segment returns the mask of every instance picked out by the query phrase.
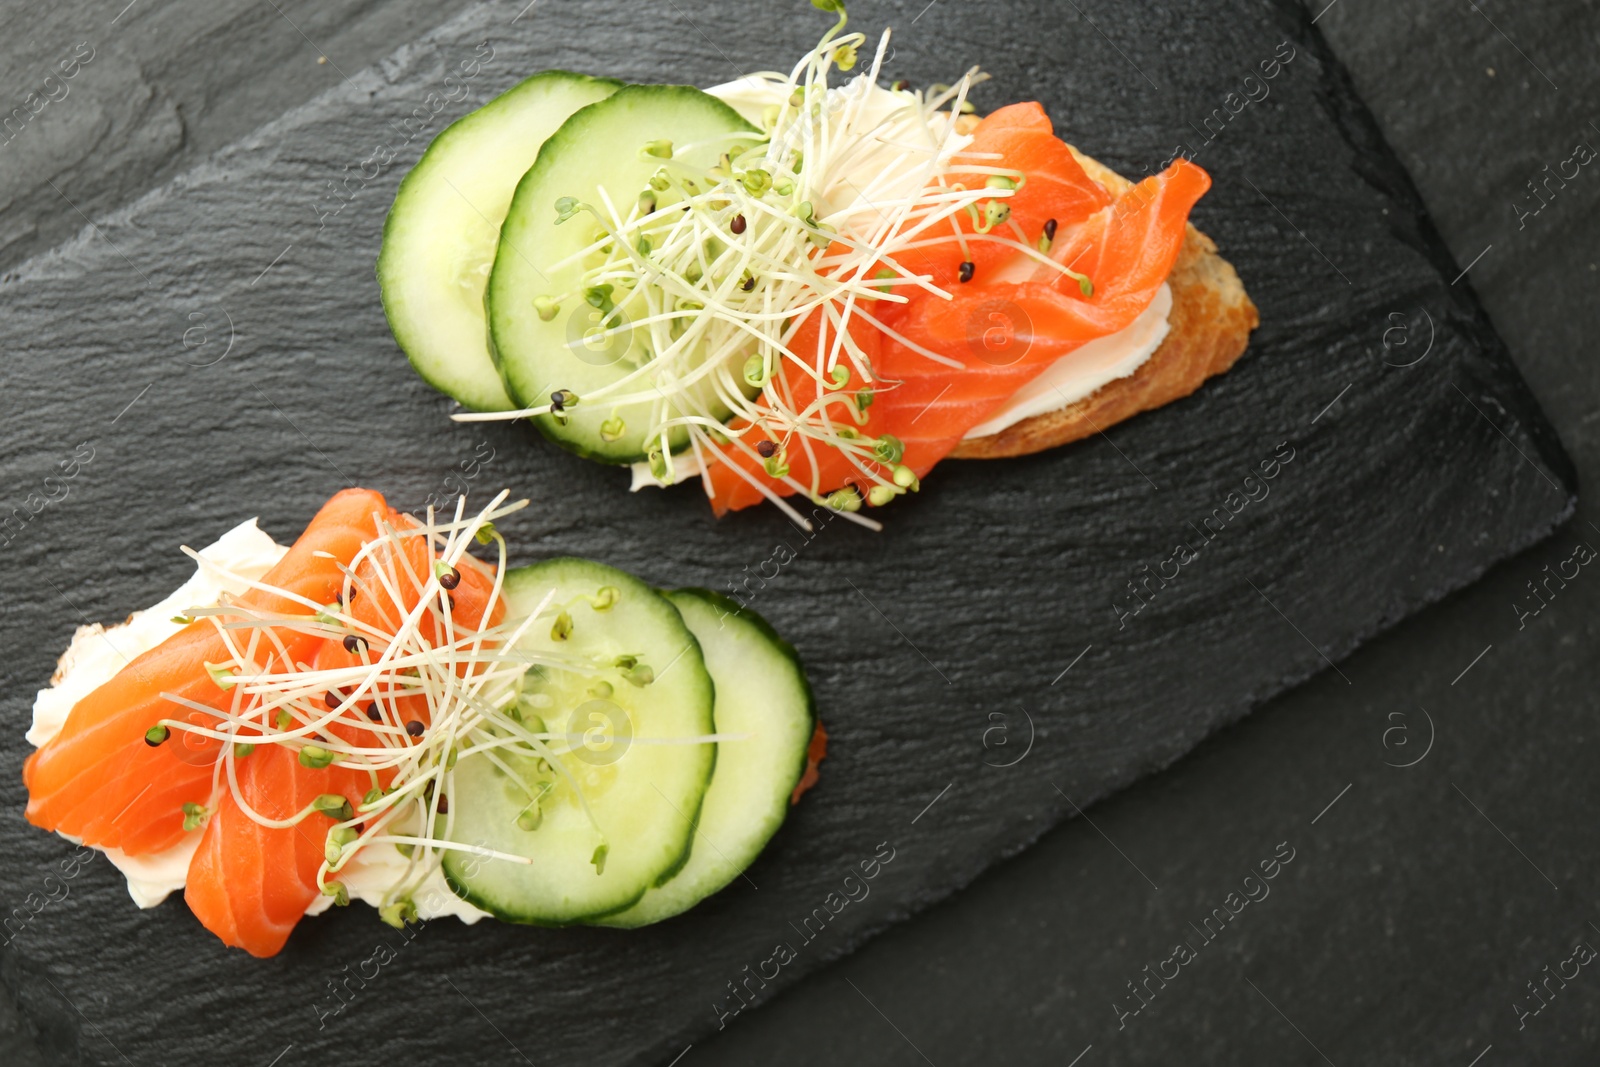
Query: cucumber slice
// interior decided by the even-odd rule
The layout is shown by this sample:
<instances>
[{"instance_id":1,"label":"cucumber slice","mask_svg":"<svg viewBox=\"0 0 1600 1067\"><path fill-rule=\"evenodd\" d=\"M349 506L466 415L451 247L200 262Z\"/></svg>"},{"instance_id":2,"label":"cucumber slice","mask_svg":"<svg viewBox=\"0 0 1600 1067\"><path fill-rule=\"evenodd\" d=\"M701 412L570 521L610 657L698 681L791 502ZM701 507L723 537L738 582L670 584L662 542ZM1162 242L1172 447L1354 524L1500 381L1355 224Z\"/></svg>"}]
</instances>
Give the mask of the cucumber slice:
<instances>
[{"instance_id":1,"label":"cucumber slice","mask_svg":"<svg viewBox=\"0 0 1600 1067\"><path fill-rule=\"evenodd\" d=\"M704 799L688 862L678 873L626 910L594 921L598 925L634 928L677 915L729 884L752 863L786 818L792 793L806 765L807 750L815 725L813 696L796 653L761 617L713 591L694 589L666 593L700 643L716 691L714 714L718 734L751 733L749 740L719 742L716 765Z\"/></svg>"},{"instance_id":2,"label":"cucumber slice","mask_svg":"<svg viewBox=\"0 0 1600 1067\"><path fill-rule=\"evenodd\" d=\"M603 101L576 112L547 141L519 185L506 219L486 296L493 349L510 394L523 407L541 406L559 389L576 394L579 403L561 416L543 415L534 420L542 432L563 447L593 459L621 465L641 461L658 442L646 439L657 397L622 405L584 399L594 390L615 383L651 359L650 329L626 329L606 339L593 336L595 330L622 327L644 316L642 296L618 288L608 296L622 317L614 317L603 296L587 299L584 261L556 267L596 241L602 233L595 215L582 211L558 225L556 201L569 197L609 216L608 202L625 219L663 167L673 180L667 189L652 191L659 209L683 199L678 180L709 170L730 147L750 144L760 134L727 104L693 87L630 85ZM728 414L708 381L699 402L720 419ZM688 446L688 433L680 427L668 439L673 452ZM645 153L645 145L674 145L671 160ZM545 321L534 301L555 301L558 309ZM625 393L652 394L652 382L646 377Z\"/></svg>"},{"instance_id":3,"label":"cucumber slice","mask_svg":"<svg viewBox=\"0 0 1600 1067\"><path fill-rule=\"evenodd\" d=\"M594 675L540 667L523 676L522 715L533 730L538 716L549 732L568 736L549 742L565 775L537 759L500 756L518 776L514 780L480 752L462 756L454 771L452 837L457 841L529 858L527 865L450 850L442 863L448 884L462 898L506 921L561 926L628 907L683 863L715 760L714 743L649 743L653 740L699 738L712 733L714 692L698 643L671 602L633 576L591 561L561 558L508 572L504 587L510 615L530 613L553 587L555 605L565 605L571 634L560 640L542 619L524 638L520 647L576 653L606 667ZM597 610L590 601L608 587L615 592L614 603ZM628 666L613 666L623 655L637 658L630 683ZM610 743L602 748L587 731L599 726ZM653 668L654 679L639 686L643 667ZM581 788L587 815L569 777Z\"/></svg>"},{"instance_id":4,"label":"cucumber slice","mask_svg":"<svg viewBox=\"0 0 1600 1067\"><path fill-rule=\"evenodd\" d=\"M615 92L622 83L560 71L537 73L442 131L401 184L387 218L377 269L384 310L395 338L419 374L434 387L475 410L507 410L513 407L488 350L483 294L504 219L518 181L534 161L542 144L570 114Z\"/></svg>"}]
</instances>

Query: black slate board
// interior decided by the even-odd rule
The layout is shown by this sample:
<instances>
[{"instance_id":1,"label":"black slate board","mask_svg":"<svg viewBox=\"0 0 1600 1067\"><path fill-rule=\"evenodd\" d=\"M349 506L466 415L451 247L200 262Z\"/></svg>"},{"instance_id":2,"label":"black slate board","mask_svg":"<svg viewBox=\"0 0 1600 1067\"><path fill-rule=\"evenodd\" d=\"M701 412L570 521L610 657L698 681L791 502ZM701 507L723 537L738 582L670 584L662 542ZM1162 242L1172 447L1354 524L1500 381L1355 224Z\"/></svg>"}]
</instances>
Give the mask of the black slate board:
<instances>
[{"instance_id":1,"label":"black slate board","mask_svg":"<svg viewBox=\"0 0 1600 1067\"><path fill-rule=\"evenodd\" d=\"M671 3L555 5L482 7L180 180L9 276L0 290L9 387L0 458L14 507L82 440L96 455L62 500L14 532L4 556L7 710L4 903L21 906L71 849L24 826L17 778L29 697L79 621L115 618L166 593L187 571L171 545L202 542L251 513L286 537L347 478L383 488L401 506L419 506L481 442L496 451L474 487L512 486L541 505L507 529L527 553L588 552L666 582L726 586L787 542L799 555L754 600L806 655L835 741L825 780L750 877L688 918L640 935L428 925L335 1017L327 989L396 937L359 910L310 923L281 957L263 965L220 951L175 902L137 914L105 864L88 864L59 899L7 933L0 971L61 1061L204 1063L358 1050L364 1056L661 1063L710 1028L733 980L787 939L799 952L762 996L964 882L1075 809L1174 759L1211 731L1544 532L1572 508L1570 468L1421 213L1410 186L1297 8L1236 3L1198 15L1109 8L1089 23L1053 4L985 4L983 42L966 44L971 5L932 5L858 5L857 23L901 27L890 75L932 82L976 60L998 75L979 106L1032 95L1048 104L1067 138L1134 176L1159 164L1216 105L1287 38L1297 57L1197 155L1218 181L1196 216L1244 276L1265 320L1244 362L1196 397L1050 456L997 464L951 464L877 536L834 523L807 543L773 513L714 523L690 494L624 496L616 476L555 453L518 428L458 428L397 357L383 327L369 265L398 169L349 181L349 204L317 226L324 185L366 158L485 39L494 56L468 84L476 102L526 71L552 65L703 84L788 60L819 28L806 12L773 27L738 22L748 5L696 5L691 26ZM1155 565L1285 440L1296 457L1152 603L1120 629L1112 603L1141 564ZM848 906L809 944L791 929L884 840L897 851L864 901ZM421 150L426 133L398 153L403 166Z\"/></svg>"}]
</instances>

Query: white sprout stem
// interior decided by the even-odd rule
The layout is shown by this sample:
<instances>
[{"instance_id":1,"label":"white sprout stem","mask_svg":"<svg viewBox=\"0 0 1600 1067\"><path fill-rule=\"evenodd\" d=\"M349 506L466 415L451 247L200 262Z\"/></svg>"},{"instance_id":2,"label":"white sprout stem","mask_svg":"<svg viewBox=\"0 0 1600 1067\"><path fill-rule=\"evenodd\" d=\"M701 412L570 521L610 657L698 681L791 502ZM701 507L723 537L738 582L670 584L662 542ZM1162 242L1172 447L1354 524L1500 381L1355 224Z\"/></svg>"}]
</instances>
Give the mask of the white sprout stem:
<instances>
[{"instance_id":1,"label":"white sprout stem","mask_svg":"<svg viewBox=\"0 0 1600 1067\"><path fill-rule=\"evenodd\" d=\"M407 898L451 850L524 864L527 858L451 840L455 809L439 810L452 791L454 760L478 754L514 777L531 798L539 797L501 756L502 752L546 761L601 833L580 782L563 760L583 744L585 737L561 731L528 729L512 713L528 670L547 668L585 677L604 673L601 666L581 656L518 647L530 628L553 617L555 590L548 590L530 613L492 623L489 607L477 628L461 627L440 579L441 569L482 566L465 558L469 546L485 532L497 555L487 604L502 604L507 544L491 523L528 505L500 492L488 506L469 516L459 499L452 519L442 520L430 509L424 520L398 527L379 521L373 537L340 569L346 586L337 603L323 606L293 592L205 563L229 582L310 612L304 616L257 610L231 600L187 612L213 625L229 658L208 668L229 697L220 707L174 693L162 694L181 712L160 724L221 745L213 772L214 795L224 789L245 815L262 826L281 829L322 817L316 803L283 817L269 816L250 803L241 781L240 746L289 746L304 764L366 771L375 787L347 819L328 818L329 850L317 878L324 887L363 848L386 843L409 850L411 860L383 896L386 902ZM319 669L293 661L283 638L292 634L359 638L360 663ZM711 734L681 738L634 738L638 744L710 744L743 739L744 735ZM404 700L423 702L428 720L418 737L407 728ZM352 590L368 600L371 623L357 619L349 606ZM407 545L426 544L423 572Z\"/></svg>"},{"instance_id":2,"label":"white sprout stem","mask_svg":"<svg viewBox=\"0 0 1600 1067\"><path fill-rule=\"evenodd\" d=\"M573 400L623 416L648 452L657 479L673 473L669 433L685 426L707 495L715 494L709 458L723 462L770 500L797 484L772 470L752 474L725 454L729 441L760 425L772 428L816 461L817 449L839 450L857 472L891 496L904 490L893 463L873 455L874 440L853 434L870 398L855 406L855 395L895 384L880 381L852 331L876 330L924 358L960 370L963 364L887 328L871 307L904 302L910 292L950 300L953 294L902 263L902 254L949 241L999 241L1055 272L1065 269L1020 239L989 231L1005 220L1004 202L1022 177L991 153L972 152L956 121L971 87L986 77L974 68L942 92L886 94L875 88L890 41L883 33L867 72L839 87L829 87L829 75L841 55L866 43L861 33L838 35L836 26L786 74L755 75L779 102L764 115L760 139L676 146L640 198L618 206L631 190L603 188L563 224L596 226L594 238L550 267L550 273L580 276L574 289L542 296L551 302L585 301L605 310L598 327L577 343L630 344L616 377ZM457 414L460 422L560 415L565 399L502 412ZM796 408L784 374L813 378L817 393L839 398ZM815 351L794 352L793 337L815 315L821 315ZM958 220L987 202L992 218L969 234ZM703 171L689 161L727 144L717 166ZM827 502L868 527L879 525L856 514L834 495ZM983 179L970 189L951 179L956 173ZM816 500L820 486L799 489Z\"/></svg>"}]
</instances>

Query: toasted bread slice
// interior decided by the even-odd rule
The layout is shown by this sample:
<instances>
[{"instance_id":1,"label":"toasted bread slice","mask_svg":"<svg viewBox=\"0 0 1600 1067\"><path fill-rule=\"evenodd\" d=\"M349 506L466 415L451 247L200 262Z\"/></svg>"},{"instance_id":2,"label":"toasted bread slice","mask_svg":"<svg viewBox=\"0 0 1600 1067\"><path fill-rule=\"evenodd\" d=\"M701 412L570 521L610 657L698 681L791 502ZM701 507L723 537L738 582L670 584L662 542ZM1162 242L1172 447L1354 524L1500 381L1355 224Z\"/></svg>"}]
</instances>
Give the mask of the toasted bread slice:
<instances>
[{"instance_id":1,"label":"toasted bread slice","mask_svg":"<svg viewBox=\"0 0 1600 1067\"><path fill-rule=\"evenodd\" d=\"M1227 371L1246 349L1250 332L1259 324L1259 315L1232 266L1218 254L1214 243L1191 224L1168 281L1173 297L1169 332L1161 345L1133 375L1107 383L1091 395L1062 408L1026 418L993 435L963 440L951 454L957 458L992 459L1030 454L1086 437L1143 411L1153 409L1192 393L1209 377ZM1087 173L1117 196L1133 185L1128 180L1074 149L1074 153Z\"/></svg>"}]
</instances>

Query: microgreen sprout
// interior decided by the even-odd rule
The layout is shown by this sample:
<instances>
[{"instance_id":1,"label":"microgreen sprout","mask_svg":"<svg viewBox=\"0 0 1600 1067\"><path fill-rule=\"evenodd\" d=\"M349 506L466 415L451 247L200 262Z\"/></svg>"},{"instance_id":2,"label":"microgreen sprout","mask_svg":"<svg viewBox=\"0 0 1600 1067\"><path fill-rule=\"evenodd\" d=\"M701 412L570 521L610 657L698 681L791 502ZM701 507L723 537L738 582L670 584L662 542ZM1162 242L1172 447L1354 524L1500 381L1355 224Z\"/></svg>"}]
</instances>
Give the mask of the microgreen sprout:
<instances>
[{"instance_id":1,"label":"microgreen sprout","mask_svg":"<svg viewBox=\"0 0 1600 1067\"><path fill-rule=\"evenodd\" d=\"M853 488L848 486L830 493L825 499L825 505L836 511L850 513L859 511L862 505L861 497Z\"/></svg>"},{"instance_id":2,"label":"microgreen sprout","mask_svg":"<svg viewBox=\"0 0 1600 1067\"><path fill-rule=\"evenodd\" d=\"M236 680L230 672L227 664L206 662L204 666L212 681L220 688L226 690L230 688L235 684Z\"/></svg>"},{"instance_id":3,"label":"microgreen sprout","mask_svg":"<svg viewBox=\"0 0 1600 1067\"><path fill-rule=\"evenodd\" d=\"M398 929L402 929L409 923L416 922L419 917L414 902L408 899L402 899L381 906L379 910L380 919L389 925Z\"/></svg>"},{"instance_id":4,"label":"microgreen sprout","mask_svg":"<svg viewBox=\"0 0 1600 1067\"><path fill-rule=\"evenodd\" d=\"M476 752L513 752L558 767L568 743L547 744L542 722L533 734L505 714L530 667L540 665L591 672L592 666L568 656L530 652L517 644L538 616L551 617L543 604L534 613L472 630L440 602L471 568L483 568L466 553L475 540L495 544L501 560L489 591L491 603L500 599L506 547L492 523L527 503L507 503L503 492L484 510L468 515L460 502L454 520L414 522L397 529L385 523L344 570L346 583L336 603L310 602L296 592L238 578L240 584L265 589L289 608L277 615L234 608L229 601L190 612L216 629L232 659L205 665L208 673L233 699L216 708L169 693L162 697L197 714L163 721L145 733L146 744L164 744L175 730L220 743L214 779L249 819L268 827L292 827L313 816L331 820L319 884L338 902L349 900L345 883L325 877L346 866L360 849L380 843L398 847L409 863L385 898L384 915L391 922L416 918L410 895L437 869L444 850L463 848L431 816L447 814L451 780L461 759ZM375 784L357 807L345 796L328 792L287 818L273 818L254 808L241 790L236 763L264 744L290 747L303 767L315 770L336 766L369 773ZM344 631L362 661L346 666L315 670L300 662L287 669L270 649L283 647L277 634L296 631L327 637L329 628ZM376 622L354 618L344 609L358 593L374 599ZM198 829L215 808L192 803L183 810L185 828ZM420 568L411 550L421 541L432 560ZM400 710L425 707L431 729L413 714ZM515 863L526 859L473 849Z\"/></svg>"},{"instance_id":5,"label":"microgreen sprout","mask_svg":"<svg viewBox=\"0 0 1600 1067\"><path fill-rule=\"evenodd\" d=\"M745 383L755 388L760 388L765 385L768 378L768 367L765 357L759 354L755 354L748 357L743 368L743 378Z\"/></svg>"},{"instance_id":6,"label":"microgreen sprout","mask_svg":"<svg viewBox=\"0 0 1600 1067\"><path fill-rule=\"evenodd\" d=\"M355 828L347 826L337 826L328 831L325 845L324 858L330 868L342 865L345 849L358 841L360 834Z\"/></svg>"},{"instance_id":7,"label":"microgreen sprout","mask_svg":"<svg viewBox=\"0 0 1600 1067\"><path fill-rule=\"evenodd\" d=\"M571 637L574 625L572 617L567 611L563 610L557 616L551 628L550 635L552 640L559 641L564 641Z\"/></svg>"},{"instance_id":8,"label":"microgreen sprout","mask_svg":"<svg viewBox=\"0 0 1600 1067\"><path fill-rule=\"evenodd\" d=\"M349 820L354 817L353 808L347 798L338 794L325 794L317 796L312 805L314 809L339 821Z\"/></svg>"},{"instance_id":9,"label":"microgreen sprout","mask_svg":"<svg viewBox=\"0 0 1600 1067\"><path fill-rule=\"evenodd\" d=\"M555 204L557 225L567 222L585 207L576 198L565 196L558 199Z\"/></svg>"},{"instance_id":10,"label":"microgreen sprout","mask_svg":"<svg viewBox=\"0 0 1600 1067\"><path fill-rule=\"evenodd\" d=\"M908 342L879 318L888 305L953 296L930 276L906 266L920 250L957 241L963 251L958 280L973 280L968 241L996 243L1048 270L1077 278L1012 221L1008 200L1026 180L992 156L968 151L972 139L956 120L970 110L968 92L986 76L973 69L951 86L878 88L890 40L885 32L861 74L830 85L832 73L866 59L866 37L844 33L846 13L841 0L812 0L839 20L788 74L755 74L743 79L764 103L759 135L735 135L717 144L647 143L639 151L662 162L643 189L600 190L590 205L567 196L555 202L558 220L589 210L599 225L594 240L547 270L581 278L568 292L547 294L551 305L580 299L606 314L593 340L630 339L617 378L587 389L585 399L612 412L599 431L607 443L633 432L652 479L675 481L681 468L667 445L689 449L690 468L728 464L803 527L809 522L782 499L787 491L822 500L817 463L806 463L812 485L794 480L783 453L756 455L755 442L776 439L798 456L832 448L847 459L855 482L869 488L894 478L894 463L874 454L868 406L876 392L900 385L874 377L858 337L877 329L923 358L960 370L961 360ZM457 414L462 421L549 416L559 420L571 405L549 403L516 411ZM857 376L872 392L829 398ZM877 528L875 520L843 510L852 520ZM848 495L858 509L868 489ZM743 468L760 462L765 478Z\"/></svg>"},{"instance_id":11,"label":"microgreen sprout","mask_svg":"<svg viewBox=\"0 0 1600 1067\"><path fill-rule=\"evenodd\" d=\"M329 819L318 886L337 903L348 902L350 881L337 875L370 846L394 847L406 863L379 900L380 917L395 926L418 920L414 899L451 849L491 860L528 864L527 857L463 843L451 836L453 783L466 760L479 757L511 777L531 801L516 823L531 833L544 821L538 801L560 782L593 823L581 782L566 759L585 739L551 732L536 709L556 703L547 692L527 692L526 683L548 671L571 672L594 697L616 697L616 688L596 670L615 670L609 678L641 688L655 681L652 669L630 654L605 665L577 652L548 651L524 641L540 624L571 631L572 614L547 595L535 609L473 629L448 607L449 591L472 577L489 580L488 603L500 602L507 547L492 522L526 505L499 494L484 510L469 515L460 500L453 519L378 525L379 536L364 545L344 570L346 584L336 604L318 604L290 591L240 579L292 606L276 616L223 605L198 611L217 631L233 659L207 666L229 680L232 703L217 709L168 693L163 698L210 717L164 721L147 734L147 744L164 743L175 729L222 743L216 763L216 788L228 790L242 814L265 827L287 828L314 817ZM373 783L358 805L339 793L322 794L289 818L273 818L253 807L240 788L237 761L262 744L286 746L306 769L344 768L369 774ZM356 638L361 662L323 669L279 664L280 632L298 631L324 637L332 626ZM607 612L623 599L618 587L603 585L570 601ZM467 554L472 543L493 543L499 566L489 569ZM358 591L373 602L372 619L358 619L344 610ZM184 827L197 830L214 809L192 804L184 808ZM604 847L592 858L598 872L605 867ZM715 742L710 736L682 739L693 744ZM426 545L421 562L412 549Z\"/></svg>"},{"instance_id":12,"label":"microgreen sprout","mask_svg":"<svg viewBox=\"0 0 1600 1067\"><path fill-rule=\"evenodd\" d=\"M992 199L986 203L984 213L984 224L978 227L978 232L986 234L995 227L1005 223L1010 217L1011 210L1009 205L1002 200Z\"/></svg>"}]
</instances>

